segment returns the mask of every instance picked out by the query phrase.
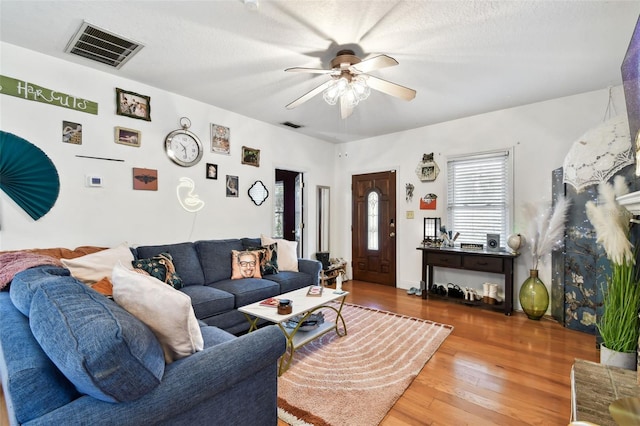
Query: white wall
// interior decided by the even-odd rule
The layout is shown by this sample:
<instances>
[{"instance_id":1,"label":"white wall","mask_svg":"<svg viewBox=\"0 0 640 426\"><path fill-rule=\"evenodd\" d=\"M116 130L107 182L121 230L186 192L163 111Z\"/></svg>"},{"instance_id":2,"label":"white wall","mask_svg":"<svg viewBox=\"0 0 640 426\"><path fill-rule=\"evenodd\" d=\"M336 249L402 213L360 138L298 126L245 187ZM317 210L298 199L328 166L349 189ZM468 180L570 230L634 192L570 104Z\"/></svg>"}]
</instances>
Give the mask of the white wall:
<instances>
[{"instance_id":1,"label":"white wall","mask_svg":"<svg viewBox=\"0 0 640 426\"><path fill-rule=\"evenodd\" d=\"M573 142L588 130L602 122L608 99L608 89L598 91L480 115L399 133L343 144L335 147L334 159L337 163L335 200L342 206L351 206L351 174L393 169L398 171L397 182L397 286L403 288L417 287L421 278L421 253L415 248L421 243L424 217L441 217L446 224L446 181L448 156L514 147L514 193L515 211L513 232L526 232L522 208L525 203L551 203L551 171L563 166L563 161ZM484 281L504 283L499 275L455 271L436 267L435 282L443 283L451 282L481 289ZM351 251L350 227L351 221L351 209L334 210L332 241L340 240L340 244L331 248L335 255L350 257ZM435 152L435 159L441 170L435 182L420 182L414 171L423 154ZM531 265L531 256L524 252L516 261L514 285L514 306L518 307L518 291L521 284L528 276ZM419 198L428 193L435 193L438 197L436 210L419 210ZM623 91L620 86L613 89L614 105L618 113L626 115ZM540 276L550 289L551 277L551 262L548 255L540 268ZM405 186L408 182L416 186L412 203L405 202ZM414 210L415 219L405 219L407 210Z\"/></svg>"},{"instance_id":2,"label":"white wall","mask_svg":"<svg viewBox=\"0 0 640 426\"><path fill-rule=\"evenodd\" d=\"M423 218L429 216L446 217L446 161L448 156L513 147L515 179L515 233L525 230L521 208L525 202L548 203L551 198L551 171L561 166L572 143L586 131L602 121L608 98L607 89L462 119L404 132L338 145L334 145L142 84L52 58L5 43L0 43L0 73L58 91L99 102L99 112L97 116L7 96L0 96L0 128L24 138L43 149L56 165L61 176L61 192L57 203L47 215L35 222L0 191L0 250L34 247L93 245L114 245L126 240L132 244L151 244L213 238L252 236L272 232L272 196L260 207L255 207L246 194L248 187L257 179L262 180L272 193L275 167L305 172L305 255L311 258L315 252L316 204L315 185L331 186L331 256L351 259L351 174L397 169L397 207L398 287L407 288L417 285L421 278L420 253L416 249L421 240ZM201 163L192 168L181 168L170 162L163 151L164 137L179 126L181 116L190 117L193 131L206 143L209 139L209 123L231 127L231 156L215 154L206 149ZM115 87L151 96L151 123L115 115ZM207 204L198 214L186 213L177 202L175 186L182 175L196 181L196 191ZM240 176L240 198L225 198L224 179L205 180L206 162L218 163L221 173ZM159 191L132 191L132 167L157 168L159 175ZM496 281L496 275L438 270L436 282L459 282L479 288L484 281ZM423 154L433 152L442 172L435 182L420 182L414 171ZM142 147L134 148L113 143L115 125L142 130ZM83 144L79 146L61 143L62 120L83 123ZM241 145L261 149L261 164L258 168L240 164ZM528 275L530 257L523 254L517 259L514 285L516 306L518 286ZM419 197L431 192L438 195L438 210L419 211ZM83 181L89 173L104 176L104 188L86 188ZM616 111L626 114L622 88L617 86L613 92ZM76 158L76 154L125 159L124 163ZM546 259L539 272L542 280L550 286L550 260ZM405 203L405 184L411 182L415 187L413 203ZM415 212L415 219L405 219L407 209Z\"/></svg>"},{"instance_id":3,"label":"white wall","mask_svg":"<svg viewBox=\"0 0 640 426\"><path fill-rule=\"evenodd\" d=\"M152 244L214 238L255 236L272 233L273 196L258 208L248 197L247 190L255 180L262 180L273 195L275 167L305 172L305 257L312 257L315 252L316 202L315 185L332 185L333 164L331 144L136 82L43 55L5 43L0 43L0 74L99 103L99 115L93 115L4 95L0 96L0 129L17 135L40 147L54 162L60 175L61 188L59 198L50 212L37 221L33 220L0 190L0 250L36 247L75 247L81 245L115 245L123 241L133 244ZM164 153L163 143L168 132L180 128L179 120L184 115L192 121L191 129L205 145L204 155L199 165L184 169L172 163ZM151 122L116 115L115 87L151 96ZM188 213L180 207L176 195L176 185L182 176L195 180L197 194L207 205L197 213ZM231 156L213 153L209 148L210 122L231 128ZM132 186L132 167L158 169L159 191L133 191ZM128 127L142 131L141 147L137 148L114 143L114 126ZM62 120L83 124L83 144L75 145L61 142ZM261 150L260 168L242 164L240 158L243 145ZM240 198L226 198L224 178L226 174L239 176ZM85 175L100 175L105 180L102 188L85 187ZM219 180L205 179L206 162L219 164ZM76 154L125 160L121 162L77 158Z\"/></svg>"}]
</instances>

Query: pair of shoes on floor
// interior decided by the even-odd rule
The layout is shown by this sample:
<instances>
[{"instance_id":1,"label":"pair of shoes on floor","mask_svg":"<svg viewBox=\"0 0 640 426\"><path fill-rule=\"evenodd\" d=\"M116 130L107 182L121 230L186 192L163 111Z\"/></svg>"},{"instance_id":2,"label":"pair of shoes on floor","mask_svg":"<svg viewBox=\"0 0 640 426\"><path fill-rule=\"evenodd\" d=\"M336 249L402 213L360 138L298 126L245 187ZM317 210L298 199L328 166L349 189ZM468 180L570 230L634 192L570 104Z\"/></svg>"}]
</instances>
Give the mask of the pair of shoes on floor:
<instances>
[{"instance_id":1,"label":"pair of shoes on floor","mask_svg":"<svg viewBox=\"0 0 640 426\"><path fill-rule=\"evenodd\" d=\"M407 289L407 294L410 295L422 296L422 290L421 288L411 287L408 291Z\"/></svg>"},{"instance_id":2,"label":"pair of shoes on floor","mask_svg":"<svg viewBox=\"0 0 640 426\"><path fill-rule=\"evenodd\" d=\"M464 298L465 300L474 301L479 301L482 299L475 289L470 289L469 287L465 287L464 291L463 289L464 294Z\"/></svg>"}]
</instances>

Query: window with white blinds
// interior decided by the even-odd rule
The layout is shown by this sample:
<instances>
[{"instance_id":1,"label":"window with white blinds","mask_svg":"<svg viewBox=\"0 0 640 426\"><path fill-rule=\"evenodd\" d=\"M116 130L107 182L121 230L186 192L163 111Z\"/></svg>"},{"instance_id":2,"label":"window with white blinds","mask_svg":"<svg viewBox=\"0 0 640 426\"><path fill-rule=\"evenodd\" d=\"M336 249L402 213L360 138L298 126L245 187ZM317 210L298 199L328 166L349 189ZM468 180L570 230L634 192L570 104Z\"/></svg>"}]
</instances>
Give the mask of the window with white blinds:
<instances>
[{"instance_id":1,"label":"window with white blinds","mask_svg":"<svg viewBox=\"0 0 640 426\"><path fill-rule=\"evenodd\" d=\"M484 244L486 248L486 234L491 233L500 235L500 245L504 247L508 233L511 228L512 208L512 192L513 182L512 171L511 150L452 157L447 161L448 181L447 216L447 230L460 233L457 242Z\"/></svg>"}]
</instances>

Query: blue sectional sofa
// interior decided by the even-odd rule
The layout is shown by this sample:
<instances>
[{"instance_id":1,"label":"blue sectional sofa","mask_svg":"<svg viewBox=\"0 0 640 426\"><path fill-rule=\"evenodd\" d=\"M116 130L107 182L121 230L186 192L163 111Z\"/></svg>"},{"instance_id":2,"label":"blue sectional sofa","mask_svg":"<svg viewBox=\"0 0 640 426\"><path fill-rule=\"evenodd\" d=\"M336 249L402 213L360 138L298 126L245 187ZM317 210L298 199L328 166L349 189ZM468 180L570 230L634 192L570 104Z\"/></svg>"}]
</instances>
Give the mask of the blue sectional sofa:
<instances>
[{"instance_id":1,"label":"blue sectional sofa","mask_svg":"<svg viewBox=\"0 0 640 426\"><path fill-rule=\"evenodd\" d=\"M182 279L184 286L180 290L190 296L196 317L206 323L223 329L233 334L237 334L248 330L250 325L245 317L237 308L264 299L311 285L318 285L320 272L322 265L319 261L308 259L298 259L298 271L281 271L276 274L265 275L261 278L249 278L238 280L231 279L232 274L231 257L232 250L240 251L261 246L261 238L242 238L238 239L208 240L161 245L141 246L132 249L136 259L153 257L161 253L168 253L172 256L176 272Z\"/></svg>"},{"instance_id":2,"label":"blue sectional sofa","mask_svg":"<svg viewBox=\"0 0 640 426\"><path fill-rule=\"evenodd\" d=\"M299 272L286 271L264 277L231 280L230 252L260 245L260 239L214 240L131 248L135 258L142 259L161 253L171 253L176 270L185 285L179 290L190 296L204 342L204 349L166 365L158 340L147 326L113 301L71 276L68 269L55 266L37 266L16 274L8 290L0 293L0 372L10 425L44 425L63 424L86 425L200 425L223 424L277 425L277 360L285 352L285 338L277 326L267 326L249 334L242 334L248 327L248 320L236 310L240 306L295 289L318 283L319 261L298 259Z\"/></svg>"}]
</instances>

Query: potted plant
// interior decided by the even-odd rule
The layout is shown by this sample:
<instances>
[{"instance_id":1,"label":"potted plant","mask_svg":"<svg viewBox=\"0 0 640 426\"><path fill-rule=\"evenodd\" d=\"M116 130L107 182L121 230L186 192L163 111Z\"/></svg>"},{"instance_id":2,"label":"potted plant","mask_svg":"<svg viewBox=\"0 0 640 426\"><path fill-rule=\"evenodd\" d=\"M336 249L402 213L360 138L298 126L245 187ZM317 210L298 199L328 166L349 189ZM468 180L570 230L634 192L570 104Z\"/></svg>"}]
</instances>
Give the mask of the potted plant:
<instances>
[{"instance_id":1,"label":"potted plant","mask_svg":"<svg viewBox=\"0 0 640 426\"><path fill-rule=\"evenodd\" d=\"M616 201L616 196L624 195L628 190L624 177L616 175L613 185L604 182L598 187L599 199L598 205L591 201L586 203L586 213L596 232L597 242L602 245L611 264L611 274L607 278L607 289L603 291L603 314L595 324L602 338L600 353L601 363L619 366L630 369L636 369L636 361L640 324L638 313L640 306L640 282L636 265L636 254L629 239L631 213Z\"/></svg>"}]
</instances>

